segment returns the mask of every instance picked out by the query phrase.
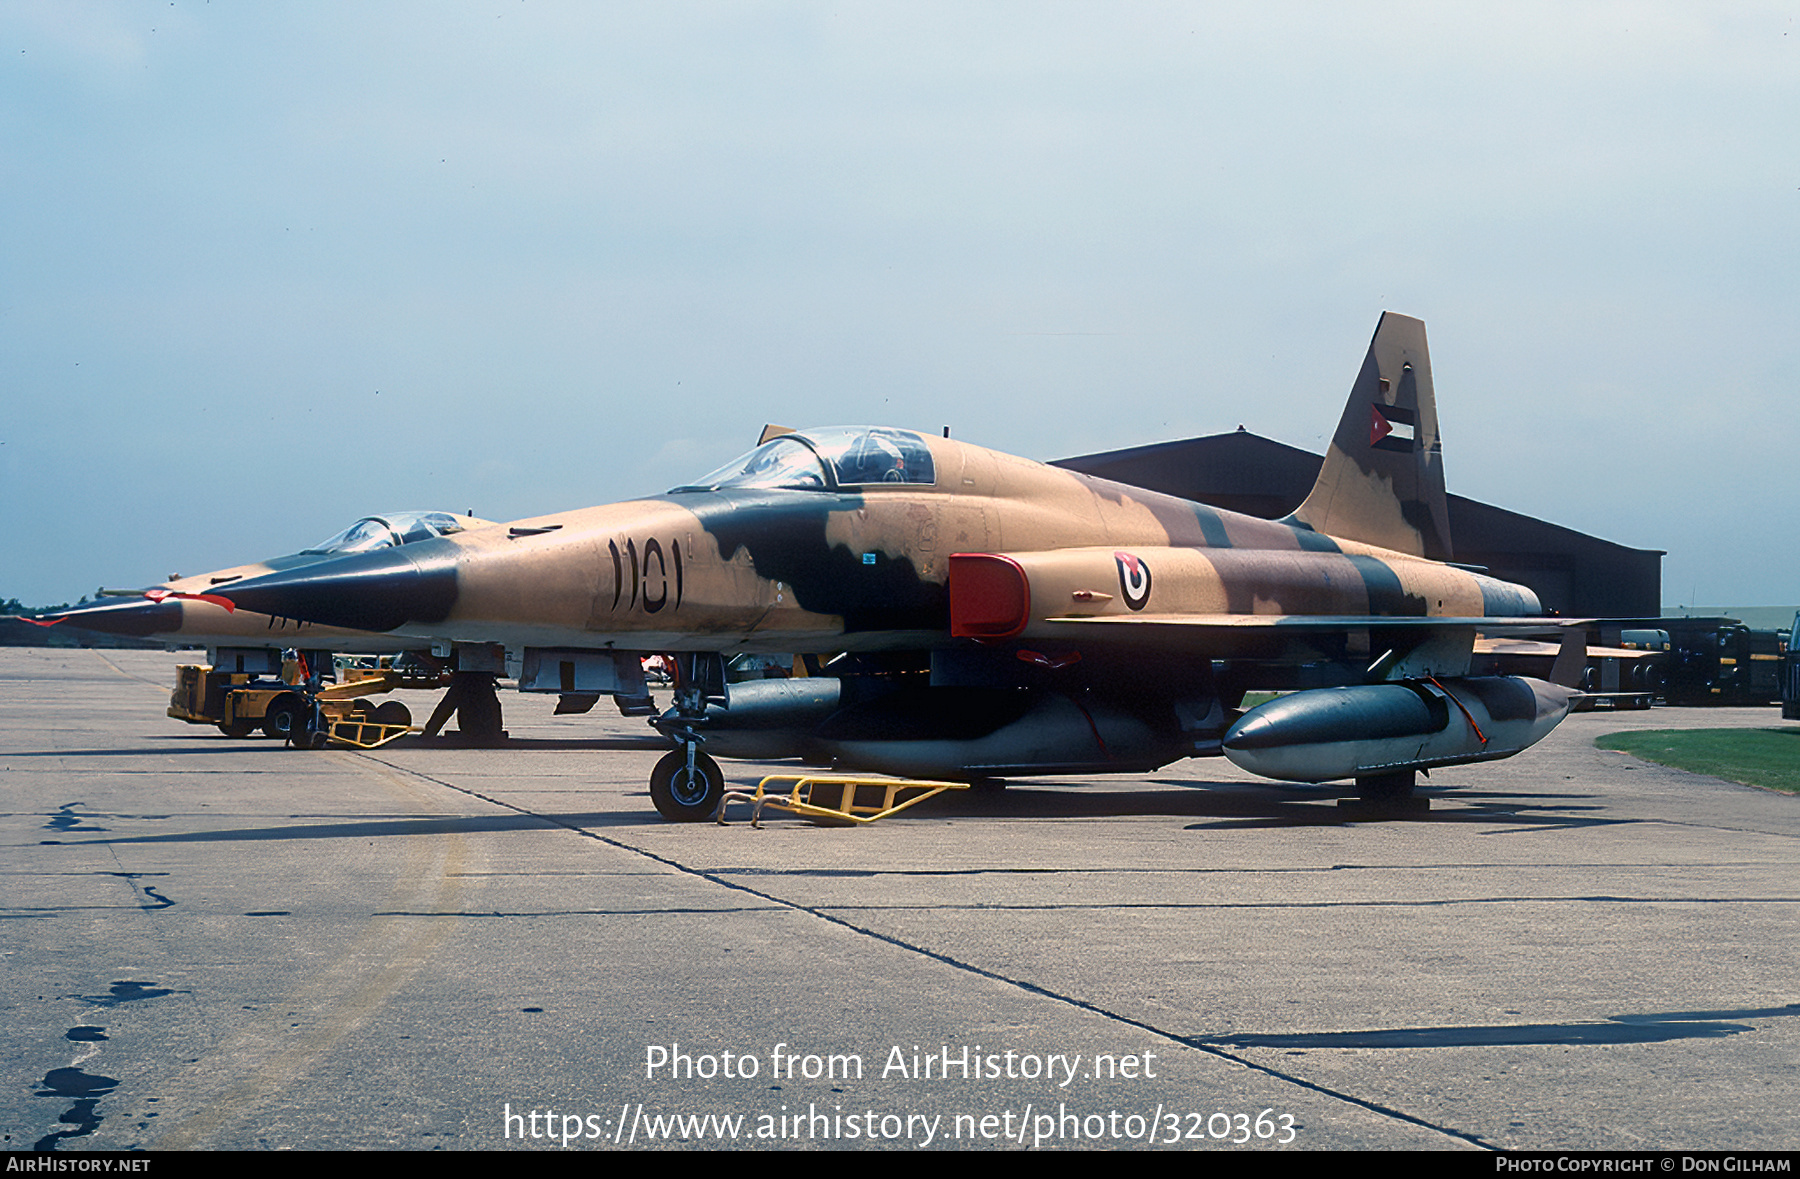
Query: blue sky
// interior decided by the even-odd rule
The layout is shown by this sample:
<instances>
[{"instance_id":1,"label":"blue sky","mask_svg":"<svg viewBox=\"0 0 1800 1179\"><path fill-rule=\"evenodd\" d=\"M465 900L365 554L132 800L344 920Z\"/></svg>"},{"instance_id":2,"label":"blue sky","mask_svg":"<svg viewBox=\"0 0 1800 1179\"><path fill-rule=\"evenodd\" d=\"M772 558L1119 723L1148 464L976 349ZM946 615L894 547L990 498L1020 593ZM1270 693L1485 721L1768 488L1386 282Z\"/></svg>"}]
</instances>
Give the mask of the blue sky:
<instances>
[{"instance_id":1,"label":"blue sky","mask_svg":"<svg viewBox=\"0 0 1800 1179\"><path fill-rule=\"evenodd\" d=\"M1043 459L1236 428L1321 450L1382 309L1420 316L1429 326L1450 490L1638 547L1665 549L1665 602L1800 601L1800 553L1783 526L1800 496L1796 234L1800 194L1800 4L731 4L67 2L0 5L0 473L0 596L45 603L295 550L381 507L439 507L507 519L657 492L713 468L751 445L764 422L904 424Z\"/></svg>"}]
</instances>

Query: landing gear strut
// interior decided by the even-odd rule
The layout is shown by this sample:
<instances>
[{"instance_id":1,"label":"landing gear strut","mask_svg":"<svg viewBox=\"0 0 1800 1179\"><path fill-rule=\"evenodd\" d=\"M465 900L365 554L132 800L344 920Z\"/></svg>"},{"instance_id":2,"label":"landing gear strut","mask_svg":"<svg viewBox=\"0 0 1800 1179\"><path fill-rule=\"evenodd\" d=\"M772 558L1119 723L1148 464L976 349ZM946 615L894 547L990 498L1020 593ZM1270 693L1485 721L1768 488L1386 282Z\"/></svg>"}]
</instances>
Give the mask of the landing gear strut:
<instances>
[{"instance_id":1,"label":"landing gear strut","mask_svg":"<svg viewBox=\"0 0 1800 1179\"><path fill-rule=\"evenodd\" d=\"M672 821L702 821L714 817L724 793L725 778L716 761L698 749L704 739L696 729L704 720L709 703L726 704L724 657L707 653L680 653L673 657L676 689L671 710L652 720L653 727L676 743L676 749L663 757L652 771L649 790L659 814Z\"/></svg>"}]
</instances>

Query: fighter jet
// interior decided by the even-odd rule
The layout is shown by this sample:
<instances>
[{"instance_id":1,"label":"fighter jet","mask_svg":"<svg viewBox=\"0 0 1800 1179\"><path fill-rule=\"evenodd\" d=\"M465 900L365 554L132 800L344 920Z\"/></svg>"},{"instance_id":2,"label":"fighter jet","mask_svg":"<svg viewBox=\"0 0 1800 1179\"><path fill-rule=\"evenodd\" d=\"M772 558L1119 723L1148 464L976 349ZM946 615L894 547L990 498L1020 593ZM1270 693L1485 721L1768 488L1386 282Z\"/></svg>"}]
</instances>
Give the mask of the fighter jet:
<instances>
[{"instance_id":1,"label":"fighter jet","mask_svg":"<svg viewBox=\"0 0 1800 1179\"><path fill-rule=\"evenodd\" d=\"M234 603L218 594L219 587L274 572L290 570L338 557L453 535L492 522L443 511L407 511L364 517L315 546L284 556L189 577L174 577L158 586L128 590L101 590L103 601L35 616L39 625L66 625L102 633L229 649L282 649L321 650L345 653L389 653L400 648L392 637L237 610Z\"/></svg>"},{"instance_id":2,"label":"fighter jet","mask_svg":"<svg viewBox=\"0 0 1800 1179\"><path fill-rule=\"evenodd\" d=\"M906 429L856 426L777 433L742 458L661 496L551 515L320 563L218 587L239 607L315 623L427 639L490 671L517 657L523 691L642 695L641 656L666 652L677 670L674 706L651 722L674 744L649 783L658 811L672 819L708 818L721 796L724 778L712 756L779 757L914 776L973 778L1150 770L1183 757L1223 754L1251 772L1299 782L1354 779L1365 801L1392 804L1410 795L1420 770L1512 755L1539 740L1565 716L1576 693L1543 680L1468 675L1474 636L1546 624L1532 591L1452 564L1430 364L1422 322L1389 313L1379 323L1313 492L1287 519L1251 518ZM728 684L725 660L742 652L789 655L811 675ZM1289 693L1240 714L1247 689Z\"/></svg>"}]
</instances>

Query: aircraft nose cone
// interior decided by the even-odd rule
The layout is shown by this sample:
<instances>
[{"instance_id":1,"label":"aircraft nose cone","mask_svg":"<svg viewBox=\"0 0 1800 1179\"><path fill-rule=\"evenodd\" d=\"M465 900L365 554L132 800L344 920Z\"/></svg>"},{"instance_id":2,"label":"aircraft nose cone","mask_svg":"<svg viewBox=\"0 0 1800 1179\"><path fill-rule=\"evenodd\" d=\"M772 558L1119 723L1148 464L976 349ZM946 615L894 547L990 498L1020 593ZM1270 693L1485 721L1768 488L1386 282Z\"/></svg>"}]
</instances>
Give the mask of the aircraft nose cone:
<instances>
[{"instance_id":1,"label":"aircraft nose cone","mask_svg":"<svg viewBox=\"0 0 1800 1179\"><path fill-rule=\"evenodd\" d=\"M126 599L83 606L46 615L43 620L63 619L62 625L76 627L86 630L127 637L144 637L179 633L184 619L179 602L167 600L158 602L141 599Z\"/></svg>"},{"instance_id":2,"label":"aircraft nose cone","mask_svg":"<svg viewBox=\"0 0 1800 1179\"><path fill-rule=\"evenodd\" d=\"M246 580L215 591L241 608L259 613L342 628L379 632L391 631L410 622L440 622L447 617L457 598L456 546L447 540L429 540L389 549L348 556Z\"/></svg>"}]
</instances>

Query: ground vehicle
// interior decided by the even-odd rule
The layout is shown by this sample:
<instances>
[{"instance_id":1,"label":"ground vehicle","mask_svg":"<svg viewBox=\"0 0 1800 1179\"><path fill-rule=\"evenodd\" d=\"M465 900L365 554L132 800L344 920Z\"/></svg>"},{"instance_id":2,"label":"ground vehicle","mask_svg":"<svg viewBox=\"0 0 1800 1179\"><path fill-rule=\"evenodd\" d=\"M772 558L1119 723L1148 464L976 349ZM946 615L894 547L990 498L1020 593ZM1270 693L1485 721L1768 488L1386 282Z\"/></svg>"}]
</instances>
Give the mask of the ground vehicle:
<instances>
[{"instance_id":1,"label":"ground vehicle","mask_svg":"<svg viewBox=\"0 0 1800 1179\"><path fill-rule=\"evenodd\" d=\"M1732 618L1668 618L1660 621L1673 643L1665 695L1671 704L1767 704L1782 697L1780 631L1755 630Z\"/></svg>"},{"instance_id":2,"label":"ground vehicle","mask_svg":"<svg viewBox=\"0 0 1800 1179\"><path fill-rule=\"evenodd\" d=\"M1618 709L1647 709L1662 690L1669 654L1669 635L1661 630L1623 628L1603 622L1586 625L1586 664L1580 675L1581 696L1574 704L1574 711L1587 711L1602 706ZM1475 666L1482 674L1548 677L1560 652L1558 645L1540 640L1500 638L1477 641Z\"/></svg>"},{"instance_id":3,"label":"ground vehicle","mask_svg":"<svg viewBox=\"0 0 1800 1179\"><path fill-rule=\"evenodd\" d=\"M300 659L279 660L276 652L255 651L262 660L246 660L240 652L232 661L236 670L200 665L180 665L166 715L195 724L212 724L229 737L248 737L256 732L300 746L316 746L331 738L337 725L378 726L383 732L345 733L356 744L383 743L410 729L411 713L401 701L370 702L366 697L404 686L438 686L435 679L426 684L415 683L390 667L344 669L338 682L326 686Z\"/></svg>"},{"instance_id":4,"label":"ground vehicle","mask_svg":"<svg viewBox=\"0 0 1800 1179\"><path fill-rule=\"evenodd\" d=\"M1800 719L1800 612L1797 612L1793 626L1787 638L1781 658L1781 681L1780 688L1783 719Z\"/></svg>"}]
</instances>

